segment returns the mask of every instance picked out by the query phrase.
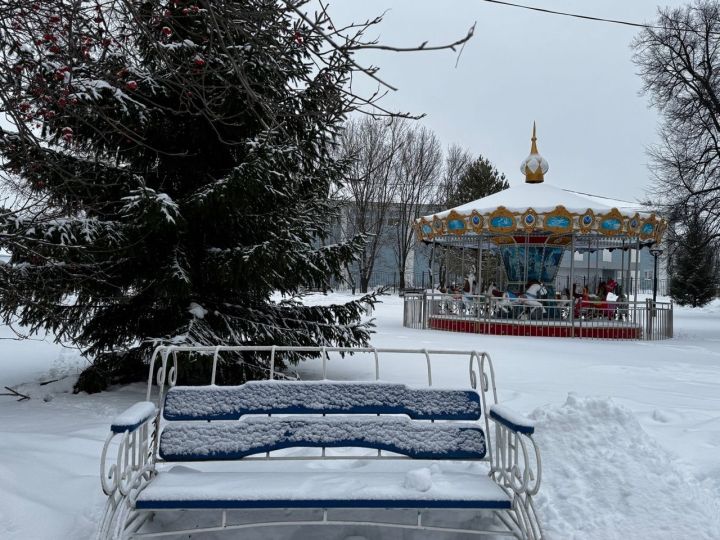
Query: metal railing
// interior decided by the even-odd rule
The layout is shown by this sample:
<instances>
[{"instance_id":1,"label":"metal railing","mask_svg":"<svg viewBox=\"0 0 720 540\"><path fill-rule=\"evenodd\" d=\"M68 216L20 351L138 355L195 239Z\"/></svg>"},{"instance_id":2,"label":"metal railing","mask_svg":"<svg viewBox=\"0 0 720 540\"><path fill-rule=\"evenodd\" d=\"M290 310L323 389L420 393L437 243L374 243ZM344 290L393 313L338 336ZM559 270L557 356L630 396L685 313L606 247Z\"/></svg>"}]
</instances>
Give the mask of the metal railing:
<instances>
[{"instance_id":1,"label":"metal railing","mask_svg":"<svg viewBox=\"0 0 720 540\"><path fill-rule=\"evenodd\" d=\"M564 300L498 297L483 295L424 293L406 293L404 297L404 327L419 329L428 329L501 335L611 339L658 340L673 338L673 304L669 302L638 301Z\"/></svg>"}]
</instances>

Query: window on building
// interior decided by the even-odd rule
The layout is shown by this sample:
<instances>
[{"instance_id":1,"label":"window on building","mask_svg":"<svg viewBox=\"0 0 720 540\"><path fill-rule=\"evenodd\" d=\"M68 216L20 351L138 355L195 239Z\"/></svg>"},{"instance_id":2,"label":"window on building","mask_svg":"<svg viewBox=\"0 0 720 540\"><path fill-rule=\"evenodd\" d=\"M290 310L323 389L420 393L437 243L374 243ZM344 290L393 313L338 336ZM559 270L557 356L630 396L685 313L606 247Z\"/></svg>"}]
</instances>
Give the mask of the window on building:
<instances>
[{"instance_id":1,"label":"window on building","mask_svg":"<svg viewBox=\"0 0 720 540\"><path fill-rule=\"evenodd\" d=\"M577 261L583 261L584 259L583 253L579 252L575 252L574 255L574 260Z\"/></svg>"},{"instance_id":2,"label":"window on building","mask_svg":"<svg viewBox=\"0 0 720 540\"><path fill-rule=\"evenodd\" d=\"M612 253L610 250L604 249L602 252L602 261L605 262L612 262Z\"/></svg>"}]
</instances>

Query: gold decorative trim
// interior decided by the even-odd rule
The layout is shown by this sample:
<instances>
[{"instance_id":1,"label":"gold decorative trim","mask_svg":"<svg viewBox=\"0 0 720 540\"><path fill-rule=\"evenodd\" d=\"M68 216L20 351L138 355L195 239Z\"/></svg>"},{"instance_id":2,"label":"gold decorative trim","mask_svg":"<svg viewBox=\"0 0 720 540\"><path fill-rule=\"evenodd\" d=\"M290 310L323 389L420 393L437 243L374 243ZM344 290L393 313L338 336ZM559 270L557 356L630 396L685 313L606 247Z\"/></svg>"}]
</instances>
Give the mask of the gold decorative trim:
<instances>
[{"instance_id":1,"label":"gold decorative trim","mask_svg":"<svg viewBox=\"0 0 720 540\"><path fill-rule=\"evenodd\" d=\"M470 224L473 232L477 233L481 233L483 229L484 225L484 219L482 215L475 210L474 209L470 216Z\"/></svg>"},{"instance_id":2,"label":"gold decorative trim","mask_svg":"<svg viewBox=\"0 0 720 540\"><path fill-rule=\"evenodd\" d=\"M636 214L627 220L627 229L629 233L637 234L640 230L642 221L638 213L634 213Z\"/></svg>"},{"instance_id":3,"label":"gold decorative trim","mask_svg":"<svg viewBox=\"0 0 720 540\"><path fill-rule=\"evenodd\" d=\"M531 233L537 228L538 220L538 216L536 212L531 208L522 215L521 220L521 224L524 229L527 233Z\"/></svg>"},{"instance_id":4,"label":"gold decorative trim","mask_svg":"<svg viewBox=\"0 0 720 540\"><path fill-rule=\"evenodd\" d=\"M637 213L631 216L624 215L615 207L605 214L595 215L591 208L582 213L572 213L560 204L549 212L539 212L533 208L528 208L523 212L513 212L502 206L487 214L482 214L476 210L463 214L453 210L443 220L436 215L431 218L423 217L418 220L418 239L431 240L447 235L458 237L467 234L480 234L484 232L504 235L519 232L526 234L544 232L554 235L561 235L575 232L585 234L594 232L606 236L616 236L625 235L639 238L644 241L653 240L660 242L667 229L667 223L653 213L646 218ZM531 223L526 222L527 216L532 216ZM583 219L587 217L592 221L590 225Z\"/></svg>"},{"instance_id":5,"label":"gold decorative trim","mask_svg":"<svg viewBox=\"0 0 720 540\"><path fill-rule=\"evenodd\" d=\"M514 237L510 235L506 236L500 236L494 237L490 240L494 243L498 245L506 245L515 244L517 243Z\"/></svg>"},{"instance_id":6,"label":"gold decorative trim","mask_svg":"<svg viewBox=\"0 0 720 540\"><path fill-rule=\"evenodd\" d=\"M596 217L592 209L588 209L584 214L578 216L578 224L579 228L582 233L587 233L592 230L596 223Z\"/></svg>"}]
</instances>

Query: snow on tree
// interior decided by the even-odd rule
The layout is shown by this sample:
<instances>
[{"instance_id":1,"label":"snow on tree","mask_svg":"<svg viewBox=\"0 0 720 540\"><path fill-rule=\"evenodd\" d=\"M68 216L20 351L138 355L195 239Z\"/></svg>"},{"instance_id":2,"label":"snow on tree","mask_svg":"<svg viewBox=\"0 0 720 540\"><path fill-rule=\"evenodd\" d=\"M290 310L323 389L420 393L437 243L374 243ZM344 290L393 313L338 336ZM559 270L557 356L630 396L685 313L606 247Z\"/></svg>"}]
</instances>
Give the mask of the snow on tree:
<instances>
[{"instance_id":1,"label":"snow on tree","mask_svg":"<svg viewBox=\"0 0 720 540\"><path fill-rule=\"evenodd\" d=\"M352 74L359 71L379 80L374 69L362 69L353 59L353 51L375 42L362 43L362 31L380 20L336 30L325 9L310 17L300 10L305 1L113 0L19 0L0 8L0 100L10 123L0 129L0 151L4 179L15 200L0 209L0 248L11 254L10 263L0 265L0 315L4 321L53 332L57 340L75 343L95 362L81 377L76 389L93 391L145 375L147 352L157 343L220 345L260 344L349 346L367 344L372 324L361 321L365 308L377 301L372 294L343 305L305 306L298 300L304 286L322 286L355 259L365 240L360 235L336 245L326 242L337 209L328 196L332 187L342 183L348 163L335 158L334 145L343 120L359 103L347 85ZM261 359L226 357L219 371L220 381L240 381L263 373Z\"/></svg>"}]
</instances>

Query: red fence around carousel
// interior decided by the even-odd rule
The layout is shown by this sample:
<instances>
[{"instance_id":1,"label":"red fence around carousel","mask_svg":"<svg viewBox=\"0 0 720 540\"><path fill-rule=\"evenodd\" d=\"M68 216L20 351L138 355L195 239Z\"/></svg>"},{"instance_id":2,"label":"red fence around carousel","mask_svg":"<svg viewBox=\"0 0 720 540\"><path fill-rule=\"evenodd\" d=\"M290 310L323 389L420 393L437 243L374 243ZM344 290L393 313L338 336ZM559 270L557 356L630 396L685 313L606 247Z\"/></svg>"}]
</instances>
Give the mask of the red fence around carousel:
<instances>
[{"instance_id":1,"label":"red fence around carousel","mask_svg":"<svg viewBox=\"0 0 720 540\"><path fill-rule=\"evenodd\" d=\"M569 300L536 300L500 298L486 296L454 295L435 293L406 293L404 297L404 327L420 329L428 329L498 335L610 339L657 340L673 338L673 303L648 300L640 302L629 301L617 302L586 301L574 304Z\"/></svg>"}]
</instances>

